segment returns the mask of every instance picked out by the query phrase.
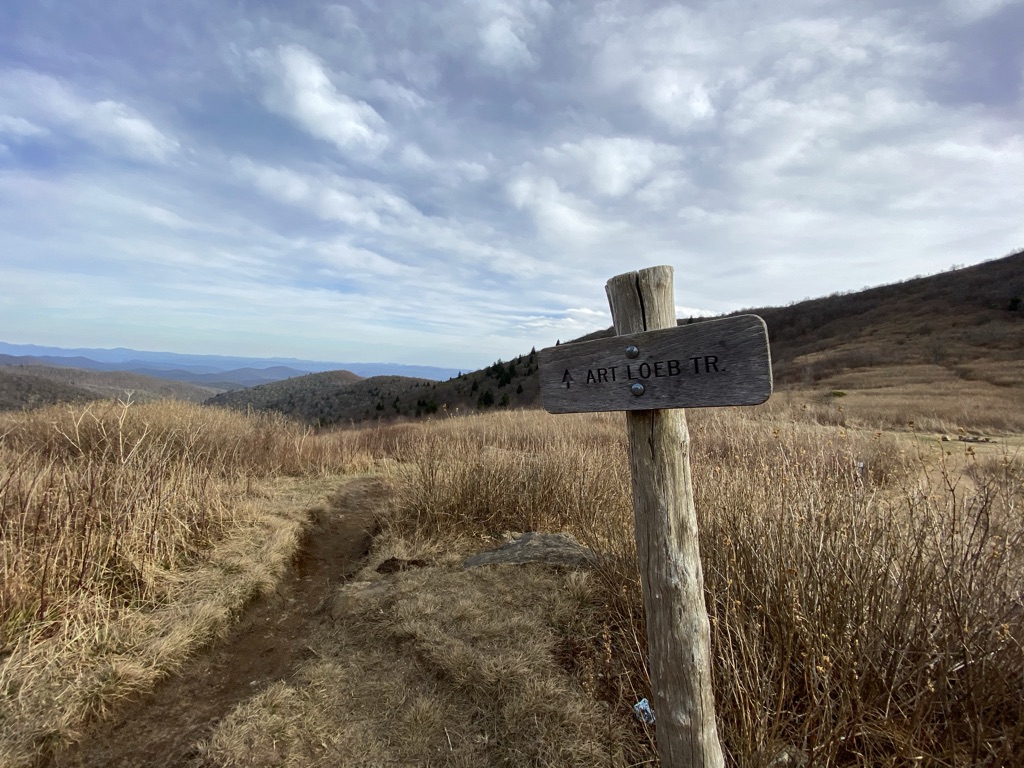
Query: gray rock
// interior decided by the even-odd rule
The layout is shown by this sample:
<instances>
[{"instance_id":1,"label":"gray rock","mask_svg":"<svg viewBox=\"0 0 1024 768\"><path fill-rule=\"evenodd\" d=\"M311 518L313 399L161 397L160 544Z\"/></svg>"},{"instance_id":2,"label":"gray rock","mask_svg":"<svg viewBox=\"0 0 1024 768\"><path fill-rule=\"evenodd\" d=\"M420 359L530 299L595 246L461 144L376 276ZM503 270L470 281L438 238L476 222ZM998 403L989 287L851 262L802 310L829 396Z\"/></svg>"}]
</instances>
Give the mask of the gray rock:
<instances>
[{"instance_id":1,"label":"gray rock","mask_svg":"<svg viewBox=\"0 0 1024 768\"><path fill-rule=\"evenodd\" d=\"M463 564L466 569L487 565L516 564L535 562L575 567L593 566L597 558L593 551L583 546L571 535L563 533L550 533L528 532L498 548L469 557Z\"/></svg>"}]
</instances>

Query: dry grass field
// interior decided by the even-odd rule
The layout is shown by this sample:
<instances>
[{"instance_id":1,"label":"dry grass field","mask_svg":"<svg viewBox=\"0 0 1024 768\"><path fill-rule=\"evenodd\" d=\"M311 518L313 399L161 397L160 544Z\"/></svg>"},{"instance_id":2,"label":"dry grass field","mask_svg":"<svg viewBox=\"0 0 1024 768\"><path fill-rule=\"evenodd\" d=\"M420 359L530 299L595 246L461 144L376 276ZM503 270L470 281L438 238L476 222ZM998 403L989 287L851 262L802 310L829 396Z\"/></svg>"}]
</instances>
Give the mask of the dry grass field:
<instances>
[{"instance_id":1,"label":"dry grass field","mask_svg":"<svg viewBox=\"0 0 1024 768\"><path fill-rule=\"evenodd\" d=\"M763 409L697 412L691 416L692 454L722 733L733 765L778 765L782 754L801 755L815 765L899 765L921 760L948 765L1010 764L1024 749L1024 653L1024 573L1022 560L1024 460L1014 451L979 458L969 444L911 441L885 433L808 424L805 410L775 406ZM411 542L450 541L454 535L482 537L508 530L570 530L602 555L593 586L597 616L580 642L574 664L597 696L623 715L649 691L645 674L642 612L631 527L623 422L620 416L560 417L522 413L390 431L401 467L394 534ZM628 763L653 758L645 733L620 746Z\"/></svg>"},{"instance_id":2,"label":"dry grass field","mask_svg":"<svg viewBox=\"0 0 1024 768\"><path fill-rule=\"evenodd\" d=\"M0 431L0 766L39 765L134 691L152 686L198 647L220 635L253 596L271 590L300 544L308 503L353 475L374 474L391 488L374 548L356 582L325 596L324 620L309 641L303 667L259 689L220 720L189 754L197 766L430 765L655 765L654 730L632 718L632 704L649 694L642 606L632 529L624 422L622 415L551 416L535 411L514 411L313 433L280 419L170 403L62 408L2 416ZM1005 398L975 409L959 396L887 403L855 394L778 393L765 407L690 412L691 451L712 642L719 724L729 764L741 766L1012 766L1024 750L1024 470L1018 404ZM462 557L527 530L568 531L599 554L596 568L581 570L532 565L463 570ZM382 575L374 568L389 557L422 560L426 567ZM960 431L1001 435L984 446L957 441Z\"/></svg>"},{"instance_id":3,"label":"dry grass field","mask_svg":"<svg viewBox=\"0 0 1024 768\"><path fill-rule=\"evenodd\" d=\"M294 555L305 520L296 476L325 477L346 463L328 444L311 442L303 430L271 416L246 418L189 404L165 402L144 405L112 404L58 407L0 416L0 765L25 765L74 737L83 723L101 715L133 690L150 687L196 648L220 634L253 596L272 588Z\"/></svg>"}]
</instances>

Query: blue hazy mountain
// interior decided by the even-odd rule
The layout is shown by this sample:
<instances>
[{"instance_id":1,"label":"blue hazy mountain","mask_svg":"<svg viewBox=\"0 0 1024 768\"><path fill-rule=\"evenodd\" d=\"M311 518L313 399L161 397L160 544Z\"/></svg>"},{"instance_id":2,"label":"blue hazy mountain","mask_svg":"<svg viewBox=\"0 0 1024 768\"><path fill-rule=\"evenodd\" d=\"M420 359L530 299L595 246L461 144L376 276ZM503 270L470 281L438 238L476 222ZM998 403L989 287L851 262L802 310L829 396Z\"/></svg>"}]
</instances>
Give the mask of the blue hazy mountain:
<instances>
[{"instance_id":1,"label":"blue hazy mountain","mask_svg":"<svg viewBox=\"0 0 1024 768\"><path fill-rule=\"evenodd\" d=\"M440 367L383 363L361 363L305 360L294 358L259 358L236 356L196 355L117 348L112 349L78 348L71 349L25 344L13 344L0 341L0 364L41 364L101 371L125 371L162 378L214 386L228 384L247 387L307 374L335 370L347 370L361 377L385 375L437 380L445 380L457 375L459 370Z\"/></svg>"}]
</instances>

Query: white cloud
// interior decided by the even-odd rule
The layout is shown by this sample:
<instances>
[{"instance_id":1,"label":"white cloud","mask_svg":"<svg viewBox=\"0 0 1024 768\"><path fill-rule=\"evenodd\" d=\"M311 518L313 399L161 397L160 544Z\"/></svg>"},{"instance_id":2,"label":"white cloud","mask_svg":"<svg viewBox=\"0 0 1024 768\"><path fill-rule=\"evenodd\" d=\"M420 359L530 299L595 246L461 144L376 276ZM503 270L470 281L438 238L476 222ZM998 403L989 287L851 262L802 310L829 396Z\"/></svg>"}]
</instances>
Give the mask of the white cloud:
<instances>
[{"instance_id":1,"label":"white cloud","mask_svg":"<svg viewBox=\"0 0 1024 768\"><path fill-rule=\"evenodd\" d=\"M503 17L489 22L480 34L482 47L482 57L484 61L498 68L512 70L533 65L534 59L526 45L513 29L512 20L507 17Z\"/></svg>"},{"instance_id":2,"label":"white cloud","mask_svg":"<svg viewBox=\"0 0 1024 768\"><path fill-rule=\"evenodd\" d=\"M362 153L376 155L389 144L387 124L374 108L364 101L354 99L338 91L322 60L303 47L296 45L280 46L274 56L263 50L255 52L254 58L262 67L269 81L264 101L268 109L291 119L313 136L331 142L342 152L351 157L357 157Z\"/></svg>"},{"instance_id":3,"label":"white cloud","mask_svg":"<svg viewBox=\"0 0 1024 768\"><path fill-rule=\"evenodd\" d=\"M609 232L609 225L601 221L590 211L588 203L574 195L562 191L554 180L548 177L534 177L527 175L520 175L509 183L507 190L511 200L516 207L531 213L541 235L550 244L578 247L592 243Z\"/></svg>"},{"instance_id":4,"label":"white cloud","mask_svg":"<svg viewBox=\"0 0 1024 768\"><path fill-rule=\"evenodd\" d=\"M409 268L365 248L361 248L341 239L335 239L319 244L314 249L322 257L324 267L334 273L347 278L386 277L392 278L410 272Z\"/></svg>"},{"instance_id":5,"label":"white cloud","mask_svg":"<svg viewBox=\"0 0 1024 768\"><path fill-rule=\"evenodd\" d=\"M239 158L232 162L233 169L241 178L253 182L262 193L278 201L303 208L321 218L338 221L367 230L377 230L381 224L380 212L372 196L357 194L354 188L358 185L342 178L323 179L299 173L286 168L270 167Z\"/></svg>"},{"instance_id":6,"label":"white cloud","mask_svg":"<svg viewBox=\"0 0 1024 768\"><path fill-rule=\"evenodd\" d=\"M487 179L491 174L485 165L474 160L457 159L447 158L439 160L431 156L417 143L411 142L404 146L398 156L399 161L404 168L413 172L430 176L433 181L453 187L469 183L478 183Z\"/></svg>"},{"instance_id":7,"label":"white cloud","mask_svg":"<svg viewBox=\"0 0 1024 768\"><path fill-rule=\"evenodd\" d=\"M705 84L700 76L687 71L665 67L645 72L640 92L640 101L649 112L673 128L685 129L714 116L716 112Z\"/></svg>"},{"instance_id":8,"label":"white cloud","mask_svg":"<svg viewBox=\"0 0 1024 768\"><path fill-rule=\"evenodd\" d=\"M469 14L476 25L477 43L480 61L489 66L509 73L535 68L539 63L537 55L531 46L553 13L551 5L544 0L466 0L453 10L455 14Z\"/></svg>"},{"instance_id":9,"label":"white cloud","mask_svg":"<svg viewBox=\"0 0 1024 768\"><path fill-rule=\"evenodd\" d=\"M403 110L417 112L427 106L427 101L416 91L401 84L380 78L376 78L368 83L368 90L379 98Z\"/></svg>"},{"instance_id":10,"label":"white cloud","mask_svg":"<svg viewBox=\"0 0 1024 768\"><path fill-rule=\"evenodd\" d=\"M438 164L417 144L413 142L406 145L402 150L400 154L400 159L407 167L414 170L427 171L435 170Z\"/></svg>"},{"instance_id":11,"label":"white cloud","mask_svg":"<svg viewBox=\"0 0 1024 768\"><path fill-rule=\"evenodd\" d=\"M668 128L678 132L684 132L713 118L717 113L707 65L718 64L724 57L721 49L722 41L713 34L706 17L685 8L673 6L647 14L629 13L622 3L605 3L580 31L581 40L594 49L594 85L606 95L631 101Z\"/></svg>"},{"instance_id":12,"label":"white cloud","mask_svg":"<svg viewBox=\"0 0 1024 768\"><path fill-rule=\"evenodd\" d=\"M95 145L112 154L126 155L140 160L165 162L179 150L178 141L159 129L137 110L122 102L110 99L94 100L54 77L27 70L8 70L0 75L0 111L5 113L0 128L24 137L68 132Z\"/></svg>"},{"instance_id":13,"label":"white cloud","mask_svg":"<svg viewBox=\"0 0 1024 768\"><path fill-rule=\"evenodd\" d=\"M578 142L565 143L556 148L546 148L543 153L544 159L563 172L571 183L573 175L582 175L587 178L591 192L613 198L618 198L634 192L652 178L660 176L678 163L683 153L676 147L642 138L589 136Z\"/></svg>"},{"instance_id":14,"label":"white cloud","mask_svg":"<svg viewBox=\"0 0 1024 768\"><path fill-rule=\"evenodd\" d=\"M599 311L584 307L576 307L550 311L543 314L523 315L512 319L516 327L532 333L542 332L546 335L555 334L562 340L570 340L611 324L609 311Z\"/></svg>"},{"instance_id":15,"label":"white cloud","mask_svg":"<svg viewBox=\"0 0 1024 768\"><path fill-rule=\"evenodd\" d=\"M138 203L139 211L144 217L153 222L174 229L188 229L195 226L177 213L162 206L145 203Z\"/></svg>"},{"instance_id":16,"label":"white cloud","mask_svg":"<svg viewBox=\"0 0 1024 768\"><path fill-rule=\"evenodd\" d=\"M1020 0L944 0L943 5L956 17L964 21L973 22L991 16L1005 8L1013 5Z\"/></svg>"},{"instance_id":17,"label":"white cloud","mask_svg":"<svg viewBox=\"0 0 1024 768\"><path fill-rule=\"evenodd\" d=\"M167 137L151 123L129 107L116 101L106 100L93 104L87 118L89 128L95 135L107 137L111 143L122 142L131 151L141 158L165 160L178 148L177 142Z\"/></svg>"},{"instance_id":18,"label":"white cloud","mask_svg":"<svg viewBox=\"0 0 1024 768\"><path fill-rule=\"evenodd\" d=\"M678 318L703 317L710 317L719 314L711 310L688 306L683 306L677 305L676 310L676 314Z\"/></svg>"},{"instance_id":19,"label":"white cloud","mask_svg":"<svg viewBox=\"0 0 1024 768\"><path fill-rule=\"evenodd\" d=\"M16 138L25 138L44 135L48 133L48 130L37 125L28 120L21 117L6 115L0 115L0 135L5 135Z\"/></svg>"},{"instance_id":20,"label":"white cloud","mask_svg":"<svg viewBox=\"0 0 1024 768\"><path fill-rule=\"evenodd\" d=\"M456 167L460 174L468 181L480 182L489 178L490 173L486 165L479 162L473 161L460 160L456 162Z\"/></svg>"},{"instance_id":21,"label":"white cloud","mask_svg":"<svg viewBox=\"0 0 1024 768\"><path fill-rule=\"evenodd\" d=\"M247 159L237 158L230 165L238 178L253 185L268 197L301 209L322 220L339 222L347 226L353 235L385 242L391 252L415 252L426 262L438 260L454 263L486 263L491 271L504 274L545 271L536 261L508 247L485 226L448 217L429 217L406 199L383 184L326 173L315 175L301 173L285 168L264 166Z\"/></svg>"}]
</instances>

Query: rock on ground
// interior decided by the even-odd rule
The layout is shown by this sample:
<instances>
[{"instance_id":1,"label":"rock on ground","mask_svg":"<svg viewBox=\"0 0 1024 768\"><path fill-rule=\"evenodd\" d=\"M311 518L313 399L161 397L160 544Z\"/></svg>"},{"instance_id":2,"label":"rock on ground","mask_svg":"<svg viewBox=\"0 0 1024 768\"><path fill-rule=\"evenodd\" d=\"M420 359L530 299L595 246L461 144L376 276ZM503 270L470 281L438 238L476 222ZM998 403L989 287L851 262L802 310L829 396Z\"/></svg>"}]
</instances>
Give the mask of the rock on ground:
<instances>
[{"instance_id":1,"label":"rock on ground","mask_svg":"<svg viewBox=\"0 0 1024 768\"><path fill-rule=\"evenodd\" d=\"M594 552L588 548L584 547L571 535L564 533L550 533L528 532L498 548L472 556L464 561L464 568L472 568L486 565L517 564L535 562L576 567L584 567L593 565L596 559Z\"/></svg>"}]
</instances>

